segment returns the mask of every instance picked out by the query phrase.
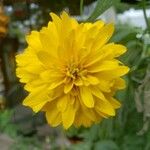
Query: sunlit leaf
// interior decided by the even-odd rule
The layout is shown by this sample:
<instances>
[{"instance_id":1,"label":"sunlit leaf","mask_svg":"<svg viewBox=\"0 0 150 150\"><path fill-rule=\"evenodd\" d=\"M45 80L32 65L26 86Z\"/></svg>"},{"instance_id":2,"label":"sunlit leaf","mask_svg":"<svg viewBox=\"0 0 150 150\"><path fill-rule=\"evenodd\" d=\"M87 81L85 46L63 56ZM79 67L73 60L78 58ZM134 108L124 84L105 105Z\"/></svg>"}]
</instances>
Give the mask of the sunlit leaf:
<instances>
[{"instance_id":1,"label":"sunlit leaf","mask_svg":"<svg viewBox=\"0 0 150 150\"><path fill-rule=\"evenodd\" d=\"M89 21L93 21L103 13L109 8L119 2L121 0L97 0L97 4L94 10L90 16L87 20Z\"/></svg>"}]
</instances>

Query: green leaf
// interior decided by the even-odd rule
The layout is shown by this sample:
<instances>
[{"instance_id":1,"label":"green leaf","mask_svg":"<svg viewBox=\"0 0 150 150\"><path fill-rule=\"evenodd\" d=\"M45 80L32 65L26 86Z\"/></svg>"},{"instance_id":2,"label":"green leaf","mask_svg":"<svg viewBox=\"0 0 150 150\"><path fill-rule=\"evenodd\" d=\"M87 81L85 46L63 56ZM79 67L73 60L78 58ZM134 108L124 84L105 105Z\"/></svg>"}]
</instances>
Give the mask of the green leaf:
<instances>
[{"instance_id":1,"label":"green leaf","mask_svg":"<svg viewBox=\"0 0 150 150\"><path fill-rule=\"evenodd\" d=\"M119 150L119 148L116 144L116 143L110 140L102 140L104 141L97 142L95 145L94 150Z\"/></svg>"},{"instance_id":2,"label":"green leaf","mask_svg":"<svg viewBox=\"0 0 150 150\"><path fill-rule=\"evenodd\" d=\"M70 150L91 150L92 148L92 143L90 142L84 142L82 143L76 144L72 144L69 149Z\"/></svg>"},{"instance_id":3,"label":"green leaf","mask_svg":"<svg viewBox=\"0 0 150 150\"><path fill-rule=\"evenodd\" d=\"M94 125L88 129L84 132L83 133L83 134L85 138L85 140L89 141L93 141L92 142L97 140L99 132L100 127L98 123L97 125Z\"/></svg>"},{"instance_id":4,"label":"green leaf","mask_svg":"<svg viewBox=\"0 0 150 150\"><path fill-rule=\"evenodd\" d=\"M119 2L121 0L97 0L97 4L94 10L90 16L87 20L88 21L93 21L103 13L109 8L114 5L114 4Z\"/></svg>"},{"instance_id":5,"label":"green leaf","mask_svg":"<svg viewBox=\"0 0 150 150\"><path fill-rule=\"evenodd\" d=\"M122 139L122 149L125 150L145 150L144 145L147 143L148 143L150 142L146 142L145 141L145 140L144 137L140 136L137 136L133 134L127 134L129 135L125 135ZM144 144L144 142L146 143Z\"/></svg>"}]
</instances>

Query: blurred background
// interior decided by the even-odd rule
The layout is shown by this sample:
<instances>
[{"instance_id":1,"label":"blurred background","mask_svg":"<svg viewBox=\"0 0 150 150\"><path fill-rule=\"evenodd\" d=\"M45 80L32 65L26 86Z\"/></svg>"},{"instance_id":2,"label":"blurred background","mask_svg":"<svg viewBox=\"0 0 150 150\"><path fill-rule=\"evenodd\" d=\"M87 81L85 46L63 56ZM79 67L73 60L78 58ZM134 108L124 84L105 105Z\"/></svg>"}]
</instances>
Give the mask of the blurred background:
<instances>
[{"instance_id":1,"label":"blurred background","mask_svg":"<svg viewBox=\"0 0 150 150\"><path fill-rule=\"evenodd\" d=\"M0 150L150 150L150 130L149 126L150 122L150 0L68 0L4 0L0 0ZM120 99L122 106L117 112L116 117L104 120L101 124L94 125L89 128L82 128L76 129L72 127L68 131L64 131L61 127L53 128L47 125L43 113L34 114L31 109L28 108L21 105L22 101L28 93L23 90L23 86L16 77L15 72L16 65L15 60L15 55L23 51L27 44L25 40L25 35L30 33L33 30L39 30L42 26L46 25L50 19L49 12L61 13L65 9L71 16L76 18L79 22L88 21L92 22L96 20L101 19L107 22L114 22L116 27L115 32L111 40L117 43L121 43L127 46L128 52L120 58L123 62L131 68L130 73L124 77L127 83L127 86L125 90L118 92L116 96Z\"/></svg>"}]
</instances>

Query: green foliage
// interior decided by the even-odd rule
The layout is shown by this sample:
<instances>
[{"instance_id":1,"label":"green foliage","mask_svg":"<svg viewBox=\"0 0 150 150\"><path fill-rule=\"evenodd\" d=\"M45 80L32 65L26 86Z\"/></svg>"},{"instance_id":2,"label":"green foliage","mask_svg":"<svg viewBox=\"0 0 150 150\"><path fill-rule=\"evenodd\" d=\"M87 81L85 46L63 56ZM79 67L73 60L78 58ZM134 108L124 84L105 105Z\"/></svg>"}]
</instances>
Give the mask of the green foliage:
<instances>
[{"instance_id":1,"label":"green foliage","mask_svg":"<svg viewBox=\"0 0 150 150\"><path fill-rule=\"evenodd\" d=\"M97 0L97 2L96 6L94 10L90 16L87 20L88 21L95 21L93 20L97 19L97 17L98 17L109 8L117 3L118 3L119 0Z\"/></svg>"},{"instance_id":2,"label":"green foliage","mask_svg":"<svg viewBox=\"0 0 150 150\"><path fill-rule=\"evenodd\" d=\"M13 113L13 111L7 110L3 110L5 111L0 111L0 132L5 133L13 137L17 136L16 135L16 126L11 122L11 118Z\"/></svg>"},{"instance_id":3,"label":"green foliage","mask_svg":"<svg viewBox=\"0 0 150 150\"><path fill-rule=\"evenodd\" d=\"M37 137L24 137L18 134L18 131L19 127L12 122L13 114L14 113L13 110L7 109L8 110L0 111L0 133L7 134L11 138L13 139L15 143L12 145L11 150L25 150L29 149L30 150L30 149L35 150L41 150L41 145L42 147L41 143Z\"/></svg>"},{"instance_id":4,"label":"green foliage","mask_svg":"<svg viewBox=\"0 0 150 150\"><path fill-rule=\"evenodd\" d=\"M88 142L86 142L77 144L71 146L68 150L91 150L92 148L92 143Z\"/></svg>"},{"instance_id":5,"label":"green foliage","mask_svg":"<svg viewBox=\"0 0 150 150\"><path fill-rule=\"evenodd\" d=\"M144 150L145 146L144 143L145 143L144 139L145 140L144 138L139 136L139 137L135 135L126 135L123 140L122 149L126 150L124 149L128 148L128 150L136 150L134 149L139 150Z\"/></svg>"},{"instance_id":6,"label":"green foliage","mask_svg":"<svg viewBox=\"0 0 150 150\"><path fill-rule=\"evenodd\" d=\"M11 150L31 150L29 149L34 150L41 150L42 148L41 142L35 137L27 138L19 136L20 137L16 137L15 140L17 143L14 144L11 148Z\"/></svg>"},{"instance_id":7,"label":"green foliage","mask_svg":"<svg viewBox=\"0 0 150 150\"><path fill-rule=\"evenodd\" d=\"M114 142L110 140L103 140L101 141L100 141L96 143L95 142L94 149L95 150L119 150L119 149L115 142Z\"/></svg>"}]
</instances>

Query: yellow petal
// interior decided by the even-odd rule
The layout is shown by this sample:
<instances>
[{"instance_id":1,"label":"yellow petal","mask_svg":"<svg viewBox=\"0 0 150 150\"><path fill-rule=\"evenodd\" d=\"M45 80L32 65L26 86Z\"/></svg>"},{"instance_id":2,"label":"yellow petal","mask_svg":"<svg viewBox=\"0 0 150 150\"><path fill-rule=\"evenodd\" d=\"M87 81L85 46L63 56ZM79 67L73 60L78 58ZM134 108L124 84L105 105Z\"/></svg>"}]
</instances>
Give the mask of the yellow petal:
<instances>
[{"instance_id":1,"label":"yellow petal","mask_svg":"<svg viewBox=\"0 0 150 150\"><path fill-rule=\"evenodd\" d=\"M42 48L39 36L39 32L35 31L32 31L31 34L26 36L27 43L36 51L43 49Z\"/></svg>"},{"instance_id":2,"label":"yellow petal","mask_svg":"<svg viewBox=\"0 0 150 150\"><path fill-rule=\"evenodd\" d=\"M118 67L119 66L119 62L116 60L109 61L107 60L102 62L101 62L93 65L89 67L88 68L87 70L89 71L87 72L94 73L102 71L112 70Z\"/></svg>"},{"instance_id":3,"label":"yellow petal","mask_svg":"<svg viewBox=\"0 0 150 150\"><path fill-rule=\"evenodd\" d=\"M56 29L53 22L52 24L51 22L51 28L43 28L40 32L40 39L42 46L42 51L44 51L48 53L49 53L50 56L57 57L58 40L58 38L56 33ZM49 60L50 62L50 59Z\"/></svg>"},{"instance_id":4,"label":"yellow petal","mask_svg":"<svg viewBox=\"0 0 150 150\"><path fill-rule=\"evenodd\" d=\"M29 63L26 58L26 54L24 53L22 54L20 54L16 55L16 58L17 66L26 66L28 63L29 65Z\"/></svg>"},{"instance_id":5,"label":"yellow petal","mask_svg":"<svg viewBox=\"0 0 150 150\"><path fill-rule=\"evenodd\" d=\"M76 25L75 21L72 21L76 19L70 17L64 10L61 15L62 23L63 32L62 35L63 33L65 37L71 30L75 28L77 24Z\"/></svg>"},{"instance_id":6,"label":"yellow petal","mask_svg":"<svg viewBox=\"0 0 150 150\"><path fill-rule=\"evenodd\" d=\"M85 86L89 86L90 84L86 77L82 76L81 75L82 82L83 80L83 85Z\"/></svg>"},{"instance_id":7,"label":"yellow petal","mask_svg":"<svg viewBox=\"0 0 150 150\"><path fill-rule=\"evenodd\" d=\"M90 88L93 95L102 100L107 101L104 95L100 90L100 89L95 86L91 86Z\"/></svg>"},{"instance_id":8,"label":"yellow petal","mask_svg":"<svg viewBox=\"0 0 150 150\"><path fill-rule=\"evenodd\" d=\"M98 103L95 104L95 108L97 112L101 112L110 116L115 116L115 111L113 107L109 102L105 101L96 100L98 101L95 101Z\"/></svg>"},{"instance_id":9,"label":"yellow petal","mask_svg":"<svg viewBox=\"0 0 150 150\"><path fill-rule=\"evenodd\" d=\"M57 18L56 15L53 14L51 15L55 25L56 26L59 37L59 43L63 43L67 36L68 39L68 34L71 32L74 27L74 23L72 23L72 21L71 16L70 18L66 12L62 12L60 19L57 15Z\"/></svg>"},{"instance_id":10,"label":"yellow petal","mask_svg":"<svg viewBox=\"0 0 150 150\"><path fill-rule=\"evenodd\" d=\"M81 99L85 105L86 106L90 108L94 107L94 101L91 91L88 87L80 87L80 91Z\"/></svg>"},{"instance_id":11,"label":"yellow petal","mask_svg":"<svg viewBox=\"0 0 150 150\"><path fill-rule=\"evenodd\" d=\"M58 126L62 121L61 113L55 108L56 103L50 102L52 103L49 103L46 107L46 118L49 124L54 127Z\"/></svg>"},{"instance_id":12,"label":"yellow petal","mask_svg":"<svg viewBox=\"0 0 150 150\"><path fill-rule=\"evenodd\" d=\"M84 112L80 109L79 109L76 115L75 122L74 123L76 127L84 126L85 127L90 127L92 125L93 121L90 119L88 118L90 117L86 117L88 116L84 114L86 113L82 113ZM82 115L81 116L81 114L82 114Z\"/></svg>"},{"instance_id":13,"label":"yellow petal","mask_svg":"<svg viewBox=\"0 0 150 150\"><path fill-rule=\"evenodd\" d=\"M78 86L82 86L83 84L83 82L81 78L79 76L74 82L75 85Z\"/></svg>"},{"instance_id":14,"label":"yellow petal","mask_svg":"<svg viewBox=\"0 0 150 150\"><path fill-rule=\"evenodd\" d=\"M51 16L54 23L60 24L61 22L60 18L54 13L51 12L50 15Z\"/></svg>"},{"instance_id":15,"label":"yellow petal","mask_svg":"<svg viewBox=\"0 0 150 150\"><path fill-rule=\"evenodd\" d=\"M57 102L57 106L58 110L64 112L66 109L68 105L69 102L70 104L69 97L67 95L63 95L65 96L60 97Z\"/></svg>"},{"instance_id":16,"label":"yellow petal","mask_svg":"<svg viewBox=\"0 0 150 150\"><path fill-rule=\"evenodd\" d=\"M99 79L91 75L87 75L87 79L90 84L94 85L99 84Z\"/></svg>"},{"instance_id":17,"label":"yellow petal","mask_svg":"<svg viewBox=\"0 0 150 150\"><path fill-rule=\"evenodd\" d=\"M43 51L39 51L37 54L37 55L39 59L40 62L41 60L41 63L44 63L42 64L48 68L50 68L52 64L51 60L50 59L54 60L52 59L55 59L48 53Z\"/></svg>"},{"instance_id":18,"label":"yellow petal","mask_svg":"<svg viewBox=\"0 0 150 150\"><path fill-rule=\"evenodd\" d=\"M72 90L74 83L73 85L73 81L69 81L71 82L65 84L64 87L64 93L66 94L71 91L71 88Z\"/></svg>"},{"instance_id":19,"label":"yellow petal","mask_svg":"<svg viewBox=\"0 0 150 150\"><path fill-rule=\"evenodd\" d=\"M24 71L25 70L30 73L34 73L32 72L37 73L38 72L39 73L43 71L45 69L40 65L35 64L34 66L34 62L32 65L27 65L29 66L24 67Z\"/></svg>"},{"instance_id":20,"label":"yellow petal","mask_svg":"<svg viewBox=\"0 0 150 150\"><path fill-rule=\"evenodd\" d=\"M43 87L31 93L24 99L23 104L23 105L28 106L32 108L34 112L37 112L42 109L42 108L47 102L51 100L51 99L48 95L47 91L45 91L45 87L46 88L44 85Z\"/></svg>"},{"instance_id":21,"label":"yellow petal","mask_svg":"<svg viewBox=\"0 0 150 150\"><path fill-rule=\"evenodd\" d=\"M53 84L52 82L48 88L50 90L54 89L64 83L64 82L65 81L61 80L56 81L58 80L54 81Z\"/></svg>"},{"instance_id":22,"label":"yellow petal","mask_svg":"<svg viewBox=\"0 0 150 150\"><path fill-rule=\"evenodd\" d=\"M51 83L58 82L64 80L63 78L63 74L62 76L61 72L56 71L52 69L44 71L41 73L40 72L40 76L41 80L42 80L46 83Z\"/></svg>"},{"instance_id":23,"label":"yellow petal","mask_svg":"<svg viewBox=\"0 0 150 150\"><path fill-rule=\"evenodd\" d=\"M119 101L112 97L112 98L109 99L109 101L114 108L117 109L121 107L121 105Z\"/></svg>"},{"instance_id":24,"label":"yellow petal","mask_svg":"<svg viewBox=\"0 0 150 150\"><path fill-rule=\"evenodd\" d=\"M16 74L18 78L19 76L20 80L19 81L23 83L27 83L35 79L37 79L38 75L37 77L37 74L30 73L24 70L24 69L20 67L16 69Z\"/></svg>"},{"instance_id":25,"label":"yellow petal","mask_svg":"<svg viewBox=\"0 0 150 150\"><path fill-rule=\"evenodd\" d=\"M44 83L45 84L42 80L36 79L32 81L27 83L24 87L24 89L31 92L37 90L37 86L39 88L43 87Z\"/></svg>"},{"instance_id":26,"label":"yellow petal","mask_svg":"<svg viewBox=\"0 0 150 150\"><path fill-rule=\"evenodd\" d=\"M104 22L101 20L99 20L95 22L94 23L93 25L95 26L99 29L103 27L104 26Z\"/></svg>"},{"instance_id":27,"label":"yellow petal","mask_svg":"<svg viewBox=\"0 0 150 150\"><path fill-rule=\"evenodd\" d=\"M105 52L105 59L111 59L115 57L117 57L123 54L127 51L127 48L124 46L120 44L108 43L110 44L106 44L101 50L104 54Z\"/></svg>"},{"instance_id":28,"label":"yellow petal","mask_svg":"<svg viewBox=\"0 0 150 150\"><path fill-rule=\"evenodd\" d=\"M113 86L117 88L117 89L121 89L120 90L125 88L126 86L125 80L121 78L119 78L115 80L115 84Z\"/></svg>"},{"instance_id":29,"label":"yellow petal","mask_svg":"<svg viewBox=\"0 0 150 150\"><path fill-rule=\"evenodd\" d=\"M98 112L99 115L104 118L109 118L110 116L104 113L100 112Z\"/></svg>"},{"instance_id":30,"label":"yellow petal","mask_svg":"<svg viewBox=\"0 0 150 150\"><path fill-rule=\"evenodd\" d=\"M114 31L114 25L112 24L108 24L106 25L100 29L100 31L95 39L95 41L94 41L92 49L94 50L98 50L100 48L105 44L106 44L111 37Z\"/></svg>"},{"instance_id":31,"label":"yellow petal","mask_svg":"<svg viewBox=\"0 0 150 150\"><path fill-rule=\"evenodd\" d=\"M96 113L95 115L94 109L88 108L84 106L82 106L82 109L83 113L82 111L83 115L85 115L90 121L94 121L95 123L96 117Z\"/></svg>"},{"instance_id":32,"label":"yellow petal","mask_svg":"<svg viewBox=\"0 0 150 150\"><path fill-rule=\"evenodd\" d=\"M97 86L98 89L103 92L110 92L110 89L111 85L110 85L109 81L105 80L102 80L102 78Z\"/></svg>"},{"instance_id":33,"label":"yellow petal","mask_svg":"<svg viewBox=\"0 0 150 150\"><path fill-rule=\"evenodd\" d=\"M90 57L86 63L85 67L88 67L93 65L93 64L107 60L113 59L113 58L117 57L126 52L126 50L127 50L125 46L117 44L111 43L104 45L100 50L99 48L96 52L92 52Z\"/></svg>"},{"instance_id":34,"label":"yellow petal","mask_svg":"<svg viewBox=\"0 0 150 150\"><path fill-rule=\"evenodd\" d=\"M62 114L62 120L64 128L67 129L73 124L75 117L76 109L73 104L69 104L71 105L68 105L66 109Z\"/></svg>"},{"instance_id":35,"label":"yellow petal","mask_svg":"<svg viewBox=\"0 0 150 150\"><path fill-rule=\"evenodd\" d=\"M33 51L35 50L30 47L29 47L27 48L26 48L22 54L18 54L16 57L17 66L26 67L24 66L28 66L31 65L29 66L34 65L32 66L36 65L39 65L40 67L41 63L38 59L35 52Z\"/></svg>"},{"instance_id":36,"label":"yellow petal","mask_svg":"<svg viewBox=\"0 0 150 150\"><path fill-rule=\"evenodd\" d=\"M99 72L98 74L99 78L102 78L108 80L123 76L124 75L129 72L129 68L125 66L118 66L117 68L112 70L108 71Z\"/></svg>"}]
</instances>

